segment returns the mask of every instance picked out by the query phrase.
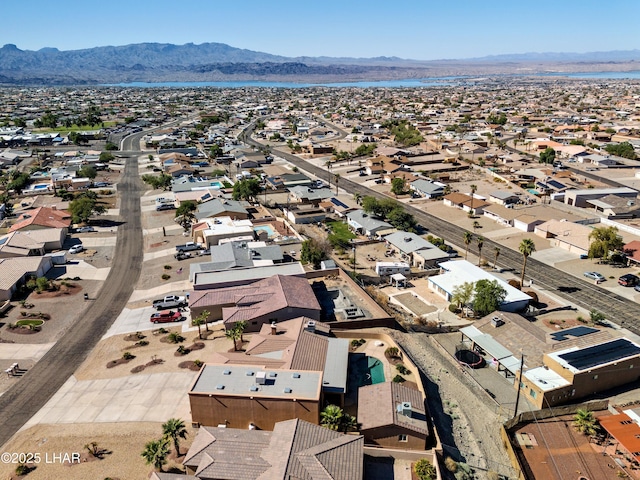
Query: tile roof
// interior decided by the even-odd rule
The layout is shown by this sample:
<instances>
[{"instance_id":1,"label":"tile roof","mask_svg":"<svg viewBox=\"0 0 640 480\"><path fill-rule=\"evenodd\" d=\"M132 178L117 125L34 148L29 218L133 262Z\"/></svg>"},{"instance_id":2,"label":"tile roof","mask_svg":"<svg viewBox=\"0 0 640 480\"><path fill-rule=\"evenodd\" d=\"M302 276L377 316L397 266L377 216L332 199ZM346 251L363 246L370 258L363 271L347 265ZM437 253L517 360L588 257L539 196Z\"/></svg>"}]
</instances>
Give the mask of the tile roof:
<instances>
[{"instance_id":1,"label":"tile roof","mask_svg":"<svg viewBox=\"0 0 640 480\"><path fill-rule=\"evenodd\" d=\"M421 434L429 434L423 397L420 391L402 385L394 382L386 382L360 387L358 391L358 420L361 425L361 431L388 426L400 426ZM398 406L405 402L411 403L411 417L398 412Z\"/></svg>"},{"instance_id":2,"label":"tile roof","mask_svg":"<svg viewBox=\"0 0 640 480\"><path fill-rule=\"evenodd\" d=\"M45 207L40 207L26 213L23 213L19 219L9 230L11 232L30 226L34 225L42 227L61 228L69 228L71 224L71 217L68 211Z\"/></svg>"}]
</instances>

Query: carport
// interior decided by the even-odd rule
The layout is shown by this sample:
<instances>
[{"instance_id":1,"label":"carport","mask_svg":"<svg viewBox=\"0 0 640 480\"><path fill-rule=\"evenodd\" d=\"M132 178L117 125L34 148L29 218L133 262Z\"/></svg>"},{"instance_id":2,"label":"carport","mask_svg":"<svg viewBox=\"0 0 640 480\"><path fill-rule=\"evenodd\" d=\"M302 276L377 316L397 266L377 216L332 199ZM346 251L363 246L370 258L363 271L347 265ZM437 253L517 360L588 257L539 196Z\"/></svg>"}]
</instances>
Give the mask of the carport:
<instances>
[{"instance_id":1,"label":"carport","mask_svg":"<svg viewBox=\"0 0 640 480\"><path fill-rule=\"evenodd\" d=\"M402 284L402 287L406 287L406 278L403 274L399 273L397 273L390 276L391 283L394 284L396 288L400 288L400 284Z\"/></svg>"},{"instance_id":2,"label":"carport","mask_svg":"<svg viewBox=\"0 0 640 480\"><path fill-rule=\"evenodd\" d=\"M460 329L462 336L462 341L464 344L466 336L466 340L471 342L473 351L479 349L481 354L485 354L491 357L497 364L497 371L505 371L506 377L510 373L514 375L520 368L520 362L517 358L513 356L512 352L499 343L490 335L484 333L474 326L470 326Z\"/></svg>"}]
</instances>

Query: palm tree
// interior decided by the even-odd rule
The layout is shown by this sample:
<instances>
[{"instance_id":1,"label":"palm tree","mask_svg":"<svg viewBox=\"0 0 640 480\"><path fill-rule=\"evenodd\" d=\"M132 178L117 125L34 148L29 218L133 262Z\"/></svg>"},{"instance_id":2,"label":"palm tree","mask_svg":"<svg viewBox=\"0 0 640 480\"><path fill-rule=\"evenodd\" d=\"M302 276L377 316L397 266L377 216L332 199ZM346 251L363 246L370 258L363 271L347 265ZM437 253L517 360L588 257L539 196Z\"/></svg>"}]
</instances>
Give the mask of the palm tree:
<instances>
[{"instance_id":1,"label":"palm tree","mask_svg":"<svg viewBox=\"0 0 640 480\"><path fill-rule=\"evenodd\" d=\"M237 329L239 334L239 339L242 345L243 341L244 343L243 336L244 330L246 329L247 325L247 321L237 321L235 325L235 329Z\"/></svg>"},{"instance_id":2,"label":"palm tree","mask_svg":"<svg viewBox=\"0 0 640 480\"><path fill-rule=\"evenodd\" d=\"M360 428L360 424L357 421L356 417L348 414L347 413L343 413L342 421L340 423L340 431L344 433L356 431Z\"/></svg>"},{"instance_id":3,"label":"palm tree","mask_svg":"<svg viewBox=\"0 0 640 480\"><path fill-rule=\"evenodd\" d=\"M497 261L500 254L500 248L498 247L494 247L495 256L494 261L494 269L496 269Z\"/></svg>"},{"instance_id":4,"label":"palm tree","mask_svg":"<svg viewBox=\"0 0 640 480\"><path fill-rule=\"evenodd\" d=\"M167 457L169 453L168 439L163 438L158 440L154 440L147 443L144 450L141 454L147 464L151 464L157 471L161 471L163 466L167 463Z\"/></svg>"},{"instance_id":5,"label":"palm tree","mask_svg":"<svg viewBox=\"0 0 640 480\"><path fill-rule=\"evenodd\" d=\"M523 257L523 266L521 274L520 285L523 286L524 279L527 261L528 257L535 252L536 248L535 249L535 244L530 238L526 238L521 241L519 246L519 250Z\"/></svg>"},{"instance_id":6,"label":"palm tree","mask_svg":"<svg viewBox=\"0 0 640 480\"><path fill-rule=\"evenodd\" d=\"M482 265L481 264L482 258L482 250L484 241L483 237L479 236L477 238L477 246L479 254L478 262L478 266Z\"/></svg>"},{"instance_id":7,"label":"palm tree","mask_svg":"<svg viewBox=\"0 0 640 480\"><path fill-rule=\"evenodd\" d=\"M472 227L473 225L474 232L481 226L479 222L478 221L474 221Z\"/></svg>"},{"instance_id":8,"label":"palm tree","mask_svg":"<svg viewBox=\"0 0 640 480\"><path fill-rule=\"evenodd\" d=\"M338 172L336 175L335 173L335 179L336 193L336 197L338 194L338 188L339 180L341 176Z\"/></svg>"},{"instance_id":9,"label":"palm tree","mask_svg":"<svg viewBox=\"0 0 640 480\"><path fill-rule=\"evenodd\" d=\"M473 235L471 232L465 231L463 235L463 240L466 248L465 249L465 261L467 258L469 246L473 239Z\"/></svg>"},{"instance_id":10,"label":"palm tree","mask_svg":"<svg viewBox=\"0 0 640 480\"><path fill-rule=\"evenodd\" d=\"M325 163L326 168L327 166L328 176L328 181L329 189L331 186L331 172L330 174L332 164L330 160L327 160Z\"/></svg>"},{"instance_id":11,"label":"palm tree","mask_svg":"<svg viewBox=\"0 0 640 480\"><path fill-rule=\"evenodd\" d=\"M474 215L474 195L477 190L477 185L473 184L471 186L470 184L471 193L470 212L471 215Z\"/></svg>"},{"instance_id":12,"label":"palm tree","mask_svg":"<svg viewBox=\"0 0 640 480\"><path fill-rule=\"evenodd\" d=\"M233 341L234 349L234 351L238 351L237 344L237 340L239 340L242 334L236 327L228 329L225 332L225 336L228 338Z\"/></svg>"},{"instance_id":13,"label":"palm tree","mask_svg":"<svg viewBox=\"0 0 640 480\"><path fill-rule=\"evenodd\" d=\"M599 428L597 421L592 412L585 409L578 409L575 414L574 419L573 425L576 429L579 432L589 436L594 435L598 432Z\"/></svg>"},{"instance_id":14,"label":"palm tree","mask_svg":"<svg viewBox=\"0 0 640 480\"><path fill-rule=\"evenodd\" d=\"M360 193L356 192L355 194L354 192L353 198L357 205L361 205L362 197L362 196Z\"/></svg>"},{"instance_id":15,"label":"palm tree","mask_svg":"<svg viewBox=\"0 0 640 480\"><path fill-rule=\"evenodd\" d=\"M180 456L180 452L179 443L180 439L186 439L187 433L184 422L181 420L176 418L172 418L165 422L162 426L164 438L172 441L177 455Z\"/></svg>"},{"instance_id":16,"label":"palm tree","mask_svg":"<svg viewBox=\"0 0 640 480\"><path fill-rule=\"evenodd\" d=\"M208 332L208 318L210 314L210 312L206 310L203 310L197 317L192 320L192 324L198 326L199 338L202 339L201 329L201 325L204 323Z\"/></svg>"},{"instance_id":17,"label":"palm tree","mask_svg":"<svg viewBox=\"0 0 640 480\"><path fill-rule=\"evenodd\" d=\"M326 407L320 414L321 418L321 425L331 430L338 431L340 427L342 420L344 414L342 409L335 405L331 404Z\"/></svg>"}]
</instances>

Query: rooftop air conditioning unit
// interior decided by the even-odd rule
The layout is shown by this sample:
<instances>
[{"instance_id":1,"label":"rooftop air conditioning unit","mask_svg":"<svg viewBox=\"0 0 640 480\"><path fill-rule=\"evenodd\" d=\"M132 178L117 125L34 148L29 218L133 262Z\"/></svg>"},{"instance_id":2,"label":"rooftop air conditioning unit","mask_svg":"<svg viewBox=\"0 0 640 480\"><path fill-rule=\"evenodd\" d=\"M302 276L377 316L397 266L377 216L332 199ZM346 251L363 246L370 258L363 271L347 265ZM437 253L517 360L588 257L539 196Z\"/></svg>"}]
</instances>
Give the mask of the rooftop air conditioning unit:
<instances>
[{"instance_id":1,"label":"rooftop air conditioning unit","mask_svg":"<svg viewBox=\"0 0 640 480\"><path fill-rule=\"evenodd\" d=\"M257 372L256 375L256 384L261 385L265 385L266 383L266 372Z\"/></svg>"},{"instance_id":2,"label":"rooftop air conditioning unit","mask_svg":"<svg viewBox=\"0 0 640 480\"><path fill-rule=\"evenodd\" d=\"M412 407L410 402L401 402L403 403L399 404L397 408L398 412L405 416L410 417L411 417L412 413Z\"/></svg>"}]
</instances>

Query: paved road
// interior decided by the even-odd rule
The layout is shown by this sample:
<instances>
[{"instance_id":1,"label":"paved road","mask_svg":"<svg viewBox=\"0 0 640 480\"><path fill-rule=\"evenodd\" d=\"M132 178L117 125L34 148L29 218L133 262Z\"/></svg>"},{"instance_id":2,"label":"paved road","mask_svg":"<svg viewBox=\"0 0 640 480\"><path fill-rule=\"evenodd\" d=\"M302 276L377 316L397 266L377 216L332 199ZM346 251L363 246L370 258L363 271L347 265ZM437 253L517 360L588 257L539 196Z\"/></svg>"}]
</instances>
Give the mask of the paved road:
<instances>
[{"instance_id":1,"label":"paved road","mask_svg":"<svg viewBox=\"0 0 640 480\"><path fill-rule=\"evenodd\" d=\"M637 303L614 293L529 257L526 270L526 277L532 279L540 287L567 300L568 303L577 305L588 310L595 309L606 314L608 319L617 324L625 327L634 333L640 334L640 309ZM463 237L465 229L405 203L405 210L413 215L419 223L431 233L464 249ZM511 270L517 274L523 265L523 256L518 252L489 239L484 239L483 252L493 252L495 247L501 248L497 266ZM327 171L286 152L274 149L274 153L302 169L320 178L326 177ZM344 177L340 181L340 187L349 192L383 198L390 198ZM255 123L250 123L239 137L245 143L257 146L262 146L249 137ZM478 255L477 246L473 243L469 248L469 252Z\"/></svg>"},{"instance_id":2,"label":"paved road","mask_svg":"<svg viewBox=\"0 0 640 480\"><path fill-rule=\"evenodd\" d=\"M140 214L140 202L141 188L138 175L137 159L128 159L122 180L118 185L118 192L121 197L120 216L124 223L118 228L116 248L110 273L96 300L90 303L75 324L30 371L0 398L0 445L4 445L58 390L80 365L124 308L140 275L142 262L143 244ZM67 405L71 410L74 405Z\"/></svg>"}]
</instances>

